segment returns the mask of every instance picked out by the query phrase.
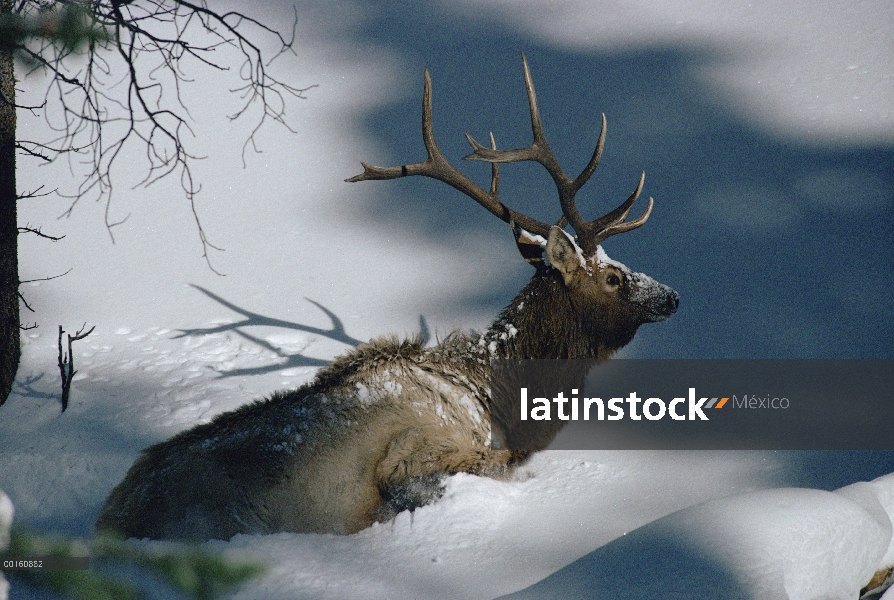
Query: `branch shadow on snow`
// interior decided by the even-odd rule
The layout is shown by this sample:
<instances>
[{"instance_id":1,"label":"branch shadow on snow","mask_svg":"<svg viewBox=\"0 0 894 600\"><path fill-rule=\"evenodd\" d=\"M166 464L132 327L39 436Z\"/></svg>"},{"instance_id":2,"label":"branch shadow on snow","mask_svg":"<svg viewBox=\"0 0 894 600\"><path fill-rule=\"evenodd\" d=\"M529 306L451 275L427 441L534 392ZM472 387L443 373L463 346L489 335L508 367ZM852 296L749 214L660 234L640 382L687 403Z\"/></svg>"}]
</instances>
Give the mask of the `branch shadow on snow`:
<instances>
[{"instance_id":1,"label":"branch shadow on snow","mask_svg":"<svg viewBox=\"0 0 894 600\"><path fill-rule=\"evenodd\" d=\"M359 346L363 341L347 334L343 322L335 313L316 301L304 298L320 309L331 320L331 327L326 329L266 316L239 306L198 285L191 284L191 286L221 305L241 315L243 319L239 321L205 328L181 329L173 339L214 334L226 332L232 332L249 341L277 355L282 361L260 367L238 368L217 371L220 378L250 375L259 375L297 367L322 367L329 364L331 360L309 357L300 352L290 353L270 342L248 333L243 329L249 327L269 327L306 332L354 347ZM430 333L424 315L419 316L421 334L424 344L430 340Z\"/></svg>"},{"instance_id":2,"label":"branch shadow on snow","mask_svg":"<svg viewBox=\"0 0 894 600\"><path fill-rule=\"evenodd\" d=\"M56 399L60 398L59 394L44 392L36 389L35 384L38 384L47 373L41 373L38 375L28 375L21 383L17 378L13 384L13 393L23 397L38 399Z\"/></svg>"}]
</instances>

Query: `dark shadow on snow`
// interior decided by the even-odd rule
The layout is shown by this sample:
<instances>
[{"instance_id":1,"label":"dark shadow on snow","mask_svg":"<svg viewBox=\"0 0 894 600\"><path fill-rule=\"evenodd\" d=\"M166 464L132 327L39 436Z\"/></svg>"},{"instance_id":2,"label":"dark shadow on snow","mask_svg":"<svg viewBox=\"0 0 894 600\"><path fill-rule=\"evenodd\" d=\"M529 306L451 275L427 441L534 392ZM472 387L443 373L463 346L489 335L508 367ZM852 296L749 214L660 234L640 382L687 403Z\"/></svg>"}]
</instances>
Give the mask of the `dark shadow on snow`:
<instances>
[{"instance_id":1,"label":"dark shadow on snow","mask_svg":"<svg viewBox=\"0 0 894 600\"><path fill-rule=\"evenodd\" d=\"M15 380L13 386L13 393L23 397L38 399L59 399L61 395L42 391L35 388L35 384L39 383L47 373L41 373L38 375L27 375L22 382Z\"/></svg>"},{"instance_id":2,"label":"dark shadow on snow","mask_svg":"<svg viewBox=\"0 0 894 600\"><path fill-rule=\"evenodd\" d=\"M709 598L719 600L755 600L742 587L736 576L707 550L673 527L666 527L667 518L645 526L618 538L586 555L538 582L520 591L499 598L503 600L580 600L591 599L620 600Z\"/></svg>"},{"instance_id":3,"label":"dark shadow on snow","mask_svg":"<svg viewBox=\"0 0 894 600\"><path fill-rule=\"evenodd\" d=\"M670 322L639 332L635 350L640 358L889 358L894 350L894 308L889 291L894 285L894 195L894 145L886 141L838 143L802 132L798 135L754 124L723 92L706 85L702 73L729 64L751 49L736 42L683 42L595 48L547 43L488 10L455 10L442 3L418 2L408 11L403 3L386 4L366 14L356 42L400 58L403 69L389 86L398 95L389 103L377 105L363 117L365 135L378 149L371 154L356 151L356 166L343 177L360 173L360 159L383 167L406 164L425 159L419 121L424 67L432 76L434 135L447 160L485 188L489 181L489 165L462 161L470 150L463 133L484 141L492 130L500 149L530 145L531 132L520 57L524 51L530 64L547 138L567 174L576 175L589 159L599 133L600 113L606 113L608 125L605 153L591 181L578 193L578 208L589 219L616 207L631 192L642 169L647 173L643 196L631 214L638 214L647 197L655 196L655 210L645 228L606 241L608 255L678 290L682 307ZM362 206L346 201L335 209L380 231L410 231L432 245L450 247L459 239L491 237L495 248L511 245L505 225L455 189L426 178L412 177L395 181L351 184L365 187ZM499 197L509 206L544 222L555 222L560 211L554 184L540 164L504 164ZM521 265L507 283L470 290L456 309L497 313L525 283L528 274Z\"/></svg>"},{"instance_id":4,"label":"dark shadow on snow","mask_svg":"<svg viewBox=\"0 0 894 600\"><path fill-rule=\"evenodd\" d=\"M169 436L163 428L153 429L131 412L109 411L110 403L93 403L90 399L102 396L120 402L123 407L130 407L156 395L160 386L151 373L131 373L117 381L81 380L73 387L70 408L64 413L59 412L59 394L41 391L35 384L41 376L30 376L25 379L26 390L20 384L13 390L8 404L26 404L23 408L41 416L42 424L28 434L16 433L31 436L31 443L0 444L0 462L24 458L33 466L30 477L13 476L0 484L16 506L15 524L36 532L88 536L92 534L94 522L102 504L110 491L123 477L143 449ZM72 489L66 489L61 496L54 486L60 485L52 473L61 474L64 481L67 468L83 473ZM0 441L11 432L3 430L0 416ZM84 457L90 457L90 465L84 465ZM41 498L49 499L47 507Z\"/></svg>"},{"instance_id":5,"label":"dark shadow on snow","mask_svg":"<svg viewBox=\"0 0 894 600\"><path fill-rule=\"evenodd\" d=\"M869 481L890 473L894 473L894 450L816 450L814 451L779 451L778 455L783 468L785 484L794 487L814 488L831 491L859 481Z\"/></svg>"},{"instance_id":6,"label":"dark shadow on snow","mask_svg":"<svg viewBox=\"0 0 894 600\"><path fill-rule=\"evenodd\" d=\"M331 361L306 356L301 353L289 353L269 342L246 332L244 328L262 326L301 331L330 339L354 347L359 346L362 341L347 334L343 322L335 313L316 301L304 298L319 308L330 319L332 326L328 329L311 326L266 316L241 307L200 286L191 284L191 286L223 306L241 315L243 319L239 321L205 328L181 329L174 339L228 332L232 332L249 341L279 356L282 361L261 367L241 368L218 371L219 377L226 377L264 374L294 367L322 367L328 365ZM430 340L430 333L424 316L420 315L420 334L425 344Z\"/></svg>"},{"instance_id":7,"label":"dark shadow on snow","mask_svg":"<svg viewBox=\"0 0 894 600\"><path fill-rule=\"evenodd\" d=\"M319 308L330 318L333 326L329 329L324 329L265 316L240 307L229 301L198 285L190 284L191 286L217 302L244 317L242 321L206 328L180 329L181 334L173 337L176 339L196 335L205 335L230 331L239 332L239 328L251 326L265 326L297 330L319 335L353 346L359 345L362 341L347 334L340 318L331 311L319 303L307 298L304 298Z\"/></svg>"}]
</instances>

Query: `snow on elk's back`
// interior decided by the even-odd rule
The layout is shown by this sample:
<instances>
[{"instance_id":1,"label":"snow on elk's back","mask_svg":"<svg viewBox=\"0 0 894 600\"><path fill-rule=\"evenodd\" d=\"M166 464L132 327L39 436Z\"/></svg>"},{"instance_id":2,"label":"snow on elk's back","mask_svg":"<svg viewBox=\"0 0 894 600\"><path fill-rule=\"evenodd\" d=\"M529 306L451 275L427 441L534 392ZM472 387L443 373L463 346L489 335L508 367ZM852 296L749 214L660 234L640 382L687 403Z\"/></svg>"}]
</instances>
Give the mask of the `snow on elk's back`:
<instances>
[{"instance_id":1,"label":"snow on elk's back","mask_svg":"<svg viewBox=\"0 0 894 600\"><path fill-rule=\"evenodd\" d=\"M220 428L210 429L208 437L195 439L189 446L190 449L212 452L228 448L251 448L258 452L274 452L293 453L305 441L307 433L311 428L322 423L330 422L336 417L336 407L325 394L316 394L307 405L282 405L276 420L226 419L220 418L233 413L228 413L214 420L210 425L219 424ZM275 394L271 400L275 401L279 397Z\"/></svg>"},{"instance_id":2,"label":"snow on elk's back","mask_svg":"<svg viewBox=\"0 0 894 600\"><path fill-rule=\"evenodd\" d=\"M403 390L403 387L387 369L382 372L371 377L370 381L364 382L359 381L354 383L354 388L356 392L356 397L362 407L367 408L381 402L386 398L392 396L399 396Z\"/></svg>"},{"instance_id":3,"label":"snow on elk's back","mask_svg":"<svg viewBox=\"0 0 894 600\"><path fill-rule=\"evenodd\" d=\"M480 400L490 394L486 388L480 391L472 397L469 390L476 387L464 376L457 374L457 380L462 382L461 386L451 383L442 377L417 368L412 371L422 387L429 387L435 392L436 413L449 423L468 420L478 426L484 426L489 435L489 422L482 421L488 409ZM458 398L458 406L451 402L451 398ZM458 414L454 414L458 408L465 409Z\"/></svg>"}]
</instances>

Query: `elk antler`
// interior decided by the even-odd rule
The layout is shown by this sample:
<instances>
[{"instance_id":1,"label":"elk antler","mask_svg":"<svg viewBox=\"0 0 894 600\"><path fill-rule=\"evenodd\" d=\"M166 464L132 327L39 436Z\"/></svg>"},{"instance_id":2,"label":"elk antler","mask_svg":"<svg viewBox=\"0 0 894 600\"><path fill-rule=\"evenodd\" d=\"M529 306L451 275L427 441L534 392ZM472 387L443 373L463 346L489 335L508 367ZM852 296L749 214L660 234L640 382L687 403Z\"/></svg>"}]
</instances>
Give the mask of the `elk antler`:
<instances>
[{"instance_id":1,"label":"elk antler","mask_svg":"<svg viewBox=\"0 0 894 600\"><path fill-rule=\"evenodd\" d=\"M361 161L364 172L345 181L350 182L396 179L404 176L421 175L439 180L462 192L475 200L494 215L507 223L514 223L534 234L548 237L550 226L509 208L498 199L499 170L496 162L492 163L492 179L489 193L484 190L449 163L436 144L432 124L432 98L431 79L427 68L424 75L422 126L423 139L429 158L423 162L394 167L376 167ZM495 142L491 133L492 150L496 148Z\"/></svg>"},{"instance_id":2,"label":"elk antler","mask_svg":"<svg viewBox=\"0 0 894 600\"><path fill-rule=\"evenodd\" d=\"M635 190L622 205L594 221L585 221L576 207L575 194L589 180L600 160L604 145L607 127L606 117L602 113L602 126L595 150L589 162L577 178L571 180L565 175L544 134L532 78L526 57L522 54L525 84L530 106L533 141L529 147L515 150L495 150L484 147L467 134L467 138L473 149L473 153L464 159L499 163L525 161L535 161L544 166L553 179L558 190L563 216L560 225L567 219L577 235L579 244L586 255L592 255L601 242L610 236L637 228L647 221L653 206L652 197L643 215L632 221L624 222L643 187L645 174L643 173Z\"/></svg>"},{"instance_id":3,"label":"elk antler","mask_svg":"<svg viewBox=\"0 0 894 600\"><path fill-rule=\"evenodd\" d=\"M598 245L610 236L637 228L646 222L654 205L652 197L643 215L632 221L625 221L644 184L644 172L632 195L616 209L593 221L585 221L576 207L575 194L589 179L598 164L603 150L607 126L605 115L602 115L602 129L591 160L577 178L571 180L565 175L544 134L532 79L526 57L522 55L526 88L530 106L533 141L530 147L513 150L497 150L491 133L491 149L481 145L466 133L466 137L474 151L464 159L485 161L492 163L492 180L490 192L485 191L449 163L437 146L434 137L432 123L431 80L428 70L425 71L422 124L424 143L429 157L425 162L395 167L376 167L363 162L364 172L345 181L350 182L391 179L413 175L427 176L444 182L472 198L496 216L535 235L548 236L549 225L508 208L498 199L499 163L534 161L544 166L553 179L558 190L563 216L558 223L560 227L569 222L575 232L582 250L589 256L595 253Z\"/></svg>"}]
</instances>

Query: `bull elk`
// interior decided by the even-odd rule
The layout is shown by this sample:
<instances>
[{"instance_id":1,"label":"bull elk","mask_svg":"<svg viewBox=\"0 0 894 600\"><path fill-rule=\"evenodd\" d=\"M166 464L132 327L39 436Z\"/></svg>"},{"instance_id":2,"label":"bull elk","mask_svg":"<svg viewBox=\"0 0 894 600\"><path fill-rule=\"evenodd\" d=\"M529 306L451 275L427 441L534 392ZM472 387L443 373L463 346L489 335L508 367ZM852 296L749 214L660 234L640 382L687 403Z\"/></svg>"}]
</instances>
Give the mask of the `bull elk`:
<instances>
[{"instance_id":1,"label":"bull elk","mask_svg":"<svg viewBox=\"0 0 894 600\"><path fill-rule=\"evenodd\" d=\"M678 308L678 295L672 289L609 259L599 244L609 237L642 226L653 208L652 198L640 218L626 220L643 186L644 174L630 197L617 208L590 222L583 218L575 205L575 194L593 174L604 148L606 117L592 158L577 178L567 178L545 139L529 67L523 56L525 82L530 108L533 142L528 148L507 151L483 146L467 135L473 153L465 158L492 163L490 191L485 191L449 163L436 145L432 124L432 93L429 72L424 75L422 134L428 157L424 162L383 169L362 162L364 171L347 182L420 175L446 182L510 225L523 257L536 268L531 280L482 335L454 332L432 348L417 339L377 338L339 357L298 390L280 392L225 414L145 450L107 500L97 520L96 530L128 537L189 540L226 539L238 533L309 532L352 533L438 498L444 476L460 472L487 475L506 473L529 453L498 448L490 443L491 396L489 379L492 359L606 359L631 340L640 324L665 320ZM557 186L562 217L553 227L509 208L498 198L499 162L536 161L545 167ZM574 237L563 229L572 226Z\"/></svg>"}]
</instances>

